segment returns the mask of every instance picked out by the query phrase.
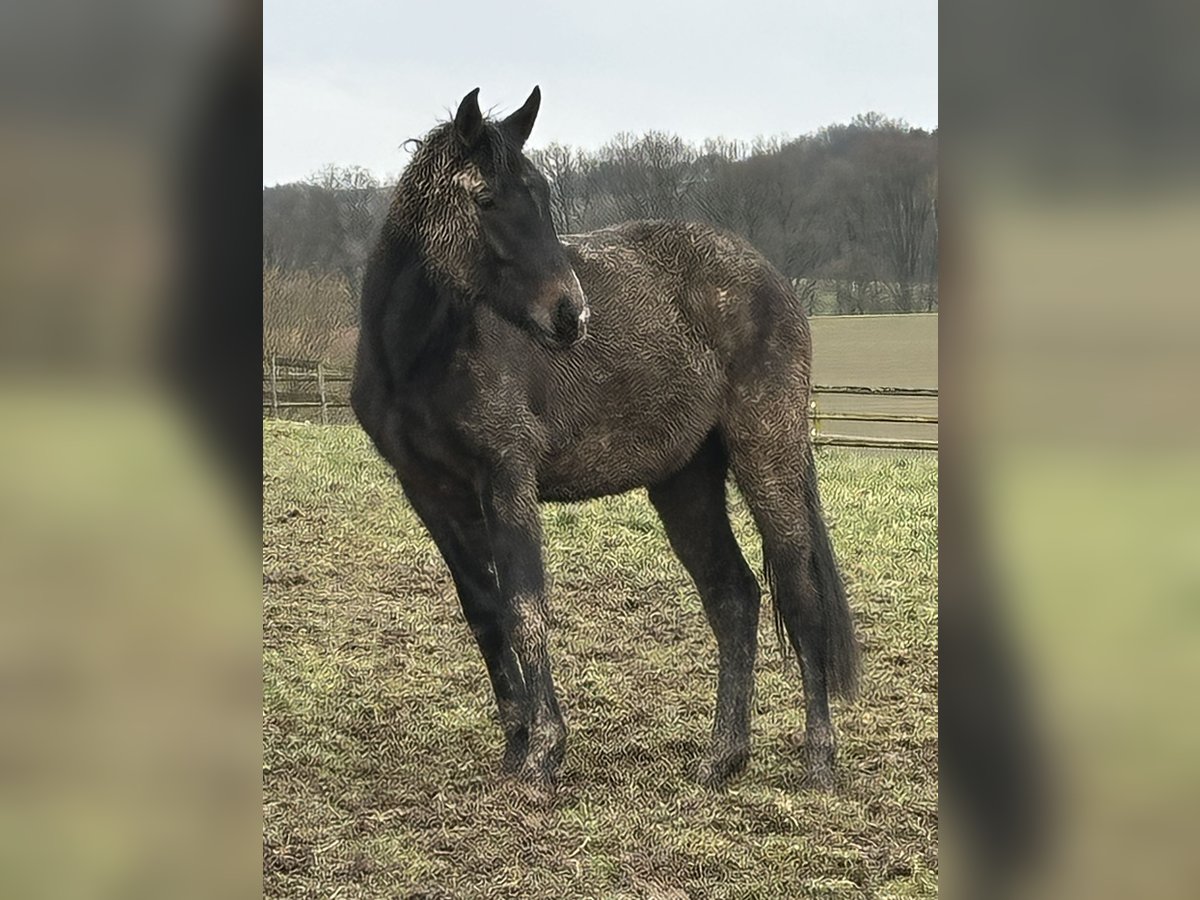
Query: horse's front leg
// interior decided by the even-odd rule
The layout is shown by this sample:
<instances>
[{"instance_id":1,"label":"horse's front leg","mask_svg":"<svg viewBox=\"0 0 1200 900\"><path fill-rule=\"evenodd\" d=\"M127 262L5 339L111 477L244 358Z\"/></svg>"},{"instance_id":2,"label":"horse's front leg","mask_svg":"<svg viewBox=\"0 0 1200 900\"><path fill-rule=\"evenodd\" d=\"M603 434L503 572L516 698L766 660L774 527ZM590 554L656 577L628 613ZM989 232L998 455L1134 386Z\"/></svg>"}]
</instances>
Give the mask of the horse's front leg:
<instances>
[{"instance_id":1,"label":"horse's front leg","mask_svg":"<svg viewBox=\"0 0 1200 900\"><path fill-rule=\"evenodd\" d=\"M536 490L532 479L514 479L501 476L495 479L485 499L491 549L512 647L520 664L525 689L523 719L527 726L527 749L517 774L522 780L544 787L553 785L557 769L565 753L566 729L555 692L548 650L549 616L542 551L542 537Z\"/></svg>"},{"instance_id":2,"label":"horse's front leg","mask_svg":"<svg viewBox=\"0 0 1200 900\"><path fill-rule=\"evenodd\" d=\"M528 735L522 670L511 644L506 604L500 593L491 554L490 528L475 492L468 490L459 492L411 482L403 489L431 534L451 573L465 617L483 656L493 688L506 742L501 767L508 772L516 772L525 759Z\"/></svg>"}]
</instances>

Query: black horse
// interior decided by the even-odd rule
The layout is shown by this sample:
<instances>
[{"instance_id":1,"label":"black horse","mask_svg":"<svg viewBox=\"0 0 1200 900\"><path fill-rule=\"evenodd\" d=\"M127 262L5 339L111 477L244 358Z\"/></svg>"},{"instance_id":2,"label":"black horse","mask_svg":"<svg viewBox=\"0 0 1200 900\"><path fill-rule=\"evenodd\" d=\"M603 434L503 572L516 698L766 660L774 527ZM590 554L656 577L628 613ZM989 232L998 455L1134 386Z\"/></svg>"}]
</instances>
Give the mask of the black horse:
<instances>
[{"instance_id":1,"label":"black horse","mask_svg":"<svg viewBox=\"0 0 1200 900\"><path fill-rule=\"evenodd\" d=\"M730 469L761 533L778 634L786 634L800 660L806 698L806 753L812 779L823 784L832 778L835 745L827 697L854 693L860 659L851 616L821 512L809 435L810 339L806 313L785 279L744 240L704 225L647 220L560 239L552 223L547 182L522 152L540 106L537 87L521 108L500 122L483 118L475 89L463 99L453 119L422 139L399 183L366 275L352 403L359 421L398 475L404 491L443 555L491 678L506 739L503 768L534 784L550 785L564 754L566 731L551 675L539 502L601 497L646 486L673 548L695 582L719 647L719 674L712 747L699 772L705 783L721 783L746 765L761 589L735 542L726 509L726 479Z\"/></svg>"}]
</instances>

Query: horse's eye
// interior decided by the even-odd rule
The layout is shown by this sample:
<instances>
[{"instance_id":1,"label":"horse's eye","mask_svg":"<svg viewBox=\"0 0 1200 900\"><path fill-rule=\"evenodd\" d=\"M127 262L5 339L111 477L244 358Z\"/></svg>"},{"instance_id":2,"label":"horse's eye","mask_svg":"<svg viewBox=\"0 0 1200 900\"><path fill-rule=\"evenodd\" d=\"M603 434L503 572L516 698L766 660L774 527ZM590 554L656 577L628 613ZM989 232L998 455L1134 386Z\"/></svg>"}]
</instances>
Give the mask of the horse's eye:
<instances>
[{"instance_id":1,"label":"horse's eye","mask_svg":"<svg viewBox=\"0 0 1200 900\"><path fill-rule=\"evenodd\" d=\"M479 207L483 209L492 209L495 205L495 200L491 192L485 191L476 194L476 201Z\"/></svg>"}]
</instances>

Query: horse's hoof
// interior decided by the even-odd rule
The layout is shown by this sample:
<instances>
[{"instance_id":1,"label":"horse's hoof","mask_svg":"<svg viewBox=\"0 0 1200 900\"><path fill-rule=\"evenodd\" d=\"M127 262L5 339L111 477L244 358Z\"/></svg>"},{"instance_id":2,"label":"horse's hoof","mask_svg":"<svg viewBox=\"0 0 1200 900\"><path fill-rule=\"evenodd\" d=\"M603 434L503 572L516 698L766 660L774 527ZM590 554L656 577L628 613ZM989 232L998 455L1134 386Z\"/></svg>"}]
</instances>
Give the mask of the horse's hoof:
<instances>
[{"instance_id":1,"label":"horse's hoof","mask_svg":"<svg viewBox=\"0 0 1200 900\"><path fill-rule=\"evenodd\" d=\"M822 792L828 792L834 788L836 780L836 768L834 762L834 750L831 745L808 746L806 755L807 761L806 784L813 789Z\"/></svg>"},{"instance_id":2,"label":"horse's hoof","mask_svg":"<svg viewBox=\"0 0 1200 900\"><path fill-rule=\"evenodd\" d=\"M817 792L826 793L830 792L834 789L836 781L835 770L831 765L810 766L806 774L805 785Z\"/></svg>"},{"instance_id":3,"label":"horse's hoof","mask_svg":"<svg viewBox=\"0 0 1200 900\"><path fill-rule=\"evenodd\" d=\"M508 775L514 775L520 770L525 762L528 752L528 733L526 729L522 728L506 738L505 747L500 766L503 774Z\"/></svg>"},{"instance_id":4,"label":"horse's hoof","mask_svg":"<svg viewBox=\"0 0 1200 900\"><path fill-rule=\"evenodd\" d=\"M503 774L508 775L514 775L522 768L526 754L526 749L523 745L519 746L510 742L506 747L501 759L500 767Z\"/></svg>"},{"instance_id":5,"label":"horse's hoof","mask_svg":"<svg viewBox=\"0 0 1200 900\"><path fill-rule=\"evenodd\" d=\"M553 773L543 768L529 765L522 765L514 774L514 779L523 797L532 803L540 805L552 802L556 794L557 780Z\"/></svg>"},{"instance_id":6,"label":"horse's hoof","mask_svg":"<svg viewBox=\"0 0 1200 900\"><path fill-rule=\"evenodd\" d=\"M750 754L748 748L742 748L735 751L711 756L703 761L698 768L697 779L704 787L714 788L721 787L744 770L748 762Z\"/></svg>"},{"instance_id":7,"label":"horse's hoof","mask_svg":"<svg viewBox=\"0 0 1200 900\"><path fill-rule=\"evenodd\" d=\"M522 765L523 759L523 754L514 753L511 749L507 749L501 758L500 769L502 774L507 775L514 775L518 772Z\"/></svg>"}]
</instances>

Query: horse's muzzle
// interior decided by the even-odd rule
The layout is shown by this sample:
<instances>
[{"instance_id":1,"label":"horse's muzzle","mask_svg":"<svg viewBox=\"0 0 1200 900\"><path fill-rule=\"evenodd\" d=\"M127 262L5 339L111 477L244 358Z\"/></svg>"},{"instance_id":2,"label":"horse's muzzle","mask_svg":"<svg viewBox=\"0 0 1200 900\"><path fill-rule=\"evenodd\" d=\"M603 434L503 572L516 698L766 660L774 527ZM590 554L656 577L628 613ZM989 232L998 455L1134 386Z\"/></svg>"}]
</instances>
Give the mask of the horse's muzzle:
<instances>
[{"instance_id":1,"label":"horse's muzzle","mask_svg":"<svg viewBox=\"0 0 1200 900\"><path fill-rule=\"evenodd\" d=\"M553 336L554 343L561 348L566 348L577 344L586 337L588 323L591 314L589 305L584 301L582 305L569 295L564 294L557 303L552 320Z\"/></svg>"}]
</instances>

